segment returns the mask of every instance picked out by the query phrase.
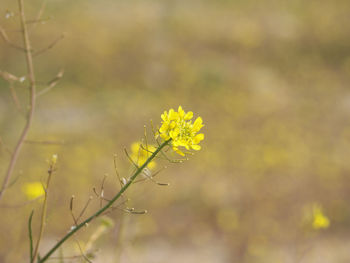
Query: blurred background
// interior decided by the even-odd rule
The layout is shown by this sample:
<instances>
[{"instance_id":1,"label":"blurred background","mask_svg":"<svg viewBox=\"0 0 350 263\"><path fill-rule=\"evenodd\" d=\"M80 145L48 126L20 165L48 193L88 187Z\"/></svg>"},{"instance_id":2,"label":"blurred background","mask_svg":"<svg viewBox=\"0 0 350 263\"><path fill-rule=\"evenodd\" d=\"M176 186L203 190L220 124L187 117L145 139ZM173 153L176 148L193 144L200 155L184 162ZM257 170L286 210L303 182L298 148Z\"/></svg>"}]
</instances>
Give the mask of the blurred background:
<instances>
[{"instance_id":1,"label":"blurred background","mask_svg":"<svg viewBox=\"0 0 350 263\"><path fill-rule=\"evenodd\" d=\"M34 48L40 49L49 44L64 32L66 37L53 48L35 58L35 69L38 81L43 84L54 78L62 68L65 72L64 77L50 92L38 97L34 121L27 140L65 142L57 145L25 143L12 178L17 181L7 191L0 205L0 262L22 262L28 260L27 219L34 208L33 226L35 235L38 229L41 200L28 203L23 188L27 183L46 180L49 159L52 154L58 153L58 169L53 178L42 254L74 225L69 212L70 197L75 194L74 211L77 216L90 196L95 196L84 216L91 214L100 204L92 189L99 189L106 173L105 196L110 197L120 189L113 166L113 155L117 154L118 171L127 178L133 170L122 149L143 138L144 125L150 126L150 119L159 126L162 111L180 106L205 120L203 148L183 164L170 164L158 160L156 170L165 165L169 167L157 176L157 180L170 183L169 187L161 187L151 182L135 184L126 194L131 200L128 205L138 211L147 210L145 215L128 214L117 210L107 216L114 223L106 224L96 220L75 237L84 247L94 233L99 233L89 253L93 262L155 263L160 262L281 262L285 263L310 262L350 262L350 178L350 88L350 4L348 0L328 1L274 1L186 0L85 1L49 0L42 18L49 21L29 27ZM3 144L0 150L0 179L5 174L9 160L5 147L13 149L25 121L12 100L8 83L0 78L0 134ZM0 41L0 69L19 76L26 76L25 55ZM17 1L1 0L0 23L14 42L20 43ZM24 109L28 99L27 81L15 84L15 89ZM40 7L41 0L26 1L27 19L34 19ZM59 252L65 256L80 255L73 237ZM84 262L80 259L67 259L63 262Z\"/></svg>"}]
</instances>

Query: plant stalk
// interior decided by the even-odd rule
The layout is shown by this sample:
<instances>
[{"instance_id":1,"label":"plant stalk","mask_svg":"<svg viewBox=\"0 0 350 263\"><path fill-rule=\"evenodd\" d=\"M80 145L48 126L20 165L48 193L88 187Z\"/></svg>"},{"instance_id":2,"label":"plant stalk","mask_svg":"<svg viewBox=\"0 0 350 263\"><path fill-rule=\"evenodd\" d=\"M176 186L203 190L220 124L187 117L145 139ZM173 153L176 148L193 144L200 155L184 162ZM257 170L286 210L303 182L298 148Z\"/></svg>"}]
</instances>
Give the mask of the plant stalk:
<instances>
[{"instance_id":1,"label":"plant stalk","mask_svg":"<svg viewBox=\"0 0 350 263\"><path fill-rule=\"evenodd\" d=\"M34 263L38 255L40 243L42 238L46 222L47 206L48 196L49 186L53 172L54 172L54 163L51 163L48 172L48 177L46 185L45 192L44 201L42 209L41 220L38 238L34 251L33 255L31 259L31 263Z\"/></svg>"},{"instance_id":2,"label":"plant stalk","mask_svg":"<svg viewBox=\"0 0 350 263\"><path fill-rule=\"evenodd\" d=\"M65 241L80 229L107 210L108 208L112 206L113 203L121 197L124 192L125 192L135 179L147 166L155 157L171 140L172 139L169 139L161 144L152 154L145 162L142 166L140 166L130 178L128 181L114 197L103 207L91 216L78 225L76 226L59 241L47 252L47 254L42 257L38 262L38 263L42 263L49 259L49 258Z\"/></svg>"},{"instance_id":3,"label":"plant stalk","mask_svg":"<svg viewBox=\"0 0 350 263\"><path fill-rule=\"evenodd\" d=\"M14 150L5 176L2 183L0 191L0 201L8 185L10 177L11 177L21 149L24 142L26 138L32 122L35 106L35 97L36 85L34 69L33 62L32 50L25 18L24 5L23 0L18 0L20 18L23 40L25 48L27 71L30 84L29 89L29 96L30 98L28 112L26 119L26 123L18 140Z\"/></svg>"}]
</instances>

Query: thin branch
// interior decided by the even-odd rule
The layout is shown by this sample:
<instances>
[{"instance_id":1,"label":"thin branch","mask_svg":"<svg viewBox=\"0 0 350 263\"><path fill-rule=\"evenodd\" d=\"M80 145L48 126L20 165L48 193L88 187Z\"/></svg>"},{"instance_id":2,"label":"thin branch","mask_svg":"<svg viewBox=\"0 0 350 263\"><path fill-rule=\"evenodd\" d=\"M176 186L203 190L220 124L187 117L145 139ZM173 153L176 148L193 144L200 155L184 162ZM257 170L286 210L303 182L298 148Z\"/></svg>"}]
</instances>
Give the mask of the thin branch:
<instances>
[{"instance_id":1,"label":"thin branch","mask_svg":"<svg viewBox=\"0 0 350 263\"><path fill-rule=\"evenodd\" d=\"M38 97L46 93L52 89L52 88L56 86L59 81L63 76L64 70L62 70L64 69L60 70L56 76L50 81L46 84L47 87L43 89L36 94L36 97Z\"/></svg>"},{"instance_id":2,"label":"thin branch","mask_svg":"<svg viewBox=\"0 0 350 263\"><path fill-rule=\"evenodd\" d=\"M31 45L28 33L27 26L25 23L25 17L23 0L18 0L20 14L21 26L23 34L23 40L25 47L26 53L26 58L27 68L29 79L30 84L29 89L30 90L29 94L30 98L29 107L26 123L21 134L14 151L9 164L5 177L4 177L0 191L0 201L7 187L10 178L12 174L17 160L23 143L27 136L29 130L31 126L34 113L35 105L35 94L36 86L34 69L32 56Z\"/></svg>"},{"instance_id":3,"label":"thin branch","mask_svg":"<svg viewBox=\"0 0 350 263\"><path fill-rule=\"evenodd\" d=\"M103 213L102 215L107 215L111 213L115 210L118 210L126 213L133 214L145 214L149 211L146 210L136 211L135 210L134 208L130 208L126 207L127 208L121 208L120 206L129 201L127 199L126 201L116 206L111 206L110 209Z\"/></svg>"},{"instance_id":4,"label":"thin branch","mask_svg":"<svg viewBox=\"0 0 350 263\"><path fill-rule=\"evenodd\" d=\"M107 175L105 174L101 184L100 195L101 199L100 197L100 207L102 207L102 203L104 196L104 184L107 177Z\"/></svg>"},{"instance_id":5,"label":"thin branch","mask_svg":"<svg viewBox=\"0 0 350 263\"><path fill-rule=\"evenodd\" d=\"M82 256L87 262L92 263L84 253L84 252L81 247L79 242L76 238L75 240L79 248L81 254L81 258Z\"/></svg>"},{"instance_id":6,"label":"thin branch","mask_svg":"<svg viewBox=\"0 0 350 263\"><path fill-rule=\"evenodd\" d=\"M37 15L35 20L33 21L40 21L41 19L41 17L46 7L46 0L43 0L39 11ZM31 29L31 31L35 29L35 28L38 24L39 23L34 23L30 29Z\"/></svg>"},{"instance_id":7,"label":"thin branch","mask_svg":"<svg viewBox=\"0 0 350 263\"><path fill-rule=\"evenodd\" d=\"M48 17L50 18L42 19L36 19L32 20L28 20L27 19L26 24L30 25L28 24L46 23L45 22L50 20L52 18Z\"/></svg>"},{"instance_id":8,"label":"thin branch","mask_svg":"<svg viewBox=\"0 0 350 263\"><path fill-rule=\"evenodd\" d=\"M144 125L144 136L145 140L146 148L148 151L148 145L147 134L146 125ZM149 152L147 151L146 152L147 159L149 156ZM142 146L142 144L140 144L140 149Z\"/></svg>"},{"instance_id":9,"label":"thin branch","mask_svg":"<svg viewBox=\"0 0 350 263\"><path fill-rule=\"evenodd\" d=\"M8 72L0 70L0 77L2 78L9 83L10 90L12 98L16 107L19 112L21 112L21 107L16 91L14 87L13 82L21 82L22 78L16 76Z\"/></svg>"},{"instance_id":10,"label":"thin branch","mask_svg":"<svg viewBox=\"0 0 350 263\"><path fill-rule=\"evenodd\" d=\"M33 56L37 56L49 50L50 49L51 49L61 40L66 36L63 34L60 36L51 43L46 47L33 53Z\"/></svg>"},{"instance_id":11,"label":"thin branch","mask_svg":"<svg viewBox=\"0 0 350 263\"><path fill-rule=\"evenodd\" d=\"M122 195L129 187L132 183L143 170L166 145L168 145L171 139L169 139L161 144L157 149L146 161L143 165L139 167L136 171L130 178L128 181L114 197L112 198L110 202L100 209L95 213L82 222L77 226L70 231L50 249L38 262L38 263L42 263L46 261L62 244L79 230L94 219L102 214L113 205L114 202L119 199Z\"/></svg>"},{"instance_id":12,"label":"thin branch","mask_svg":"<svg viewBox=\"0 0 350 263\"><path fill-rule=\"evenodd\" d=\"M79 215L77 219L77 221L78 223L80 219L83 215L90 203L93 198L91 197L93 196L90 196L84 207Z\"/></svg>"},{"instance_id":13,"label":"thin branch","mask_svg":"<svg viewBox=\"0 0 350 263\"><path fill-rule=\"evenodd\" d=\"M55 169L54 170L55 163L53 162L51 162L48 172L48 176L46 184L44 199L44 201L42 209L41 220L39 233L35 248L33 253L33 257L31 259L31 263L33 263L35 262L38 255L40 243L42 238L45 226L46 216L47 212L47 208L48 192L51 179L53 173Z\"/></svg>"},{"instance_id":14,"label":"thin branch","mask_svg":"<svg viewBox=\"0 0 350 263\"><path fill-rule=\"evenodd\" d=\"M46 0L43 0L42 3L41 7L37 15L36 20L40 20L41 17L46 7Z\"/></svg>"},{"instance_id":15,"label":"thin branch","mask_svg":"<svg viewBox=\"0 0 350 263\"><path fill-rule=\"evenodd\" d=\"M74 222L75 226L78 224L78 223L74 215L73 208L74 195L72 195L70 202L70 212Z\"/></svg>"},{"instance_id":16,"label":"thin branch","mask_svg":"<svg viewBox=\"0 0 350 263\"><path fill-rule=\"evenodd\" d=\"M20 78L8 72L4 71L1 71L0 69L0 77L4 79L5 81L9 82L16 81L20 81ZM1 26L0 29L1 31Z\"/></svg>"},{"instance_id":17,"label":"thin branch","mask_svg":"<svg viewBox=\"0 0 350 263\"><path fill-rule=\"evenodd\" d=\"M162 170L166 169L167 168L166 166L156 172L152 174L149 174L145 173L145 170L142 174L147 178L143 178L136 180L133 182L134 184L140 182L145 181L149 179L150 180L154 183L161 186L168 186L171 184L169 183L162 183L155 180L154 177L159 174Z\"/></svg>"},{"instance_id":18,"label":"thin branch","mask_svg":"<svg viewBox=\"0 0 350 263\"><path fill-rule=\"evenodd\" d=\"M118 182L119 182L121 189L123 186L122 180L121 178L117 168L117 165L116 160L117 156L115 153L114 158L114 165L115 173L118 178Z\"/></svg>"},{"instance_id":19,"label":"thin branch","mask_svg":"<svg viewBox=\"0 0 350 263\"><path fill-rule=\"evenodd\" d=\"M28 49L26 48L24 48L13 43L9 38L5 30L0 26L0 35L6 44L7 44L11 47L22 51L27 52Z\"/></svg>"},{"instance_id":20,"label":"thin branch","mask_svg":"<svg viewBox=\"0 0 350 263\"><path fill-rule=\"evenodd\" d=\"M160 153L164 156L156 156L157 159L161 159L169 161L171 163L181 163L188 160L188 158L184 159L171 159L165 155L163 151ZM152 151L148 150L141 144L140 145L140 146L143 150L147 152L152 153ZM190 152L189 154L191 154Z\"/></svg>"},{"instance_id":21,"label":"thin branch","mask_svg":"<svg viewBox=\"0 0 350 263\"><path fill-rule=\"evenodd\" d=\"M124 150L124 151L126 155L130 162L134 165L136 169L139 169L138 165L134 162L128 153L125 147Z\"/></svg>"},{"instance_id":22,"label":"thin branch","mask_svg":"<svg viewBox=\"0 0 350 263\"><path fill-rule=\"evenodd\" d=\"M15 105L18 111L21 112L22 110L17 94L12 82L9 83L9 84L12 98Z\"/></svg>"}]
</instances>

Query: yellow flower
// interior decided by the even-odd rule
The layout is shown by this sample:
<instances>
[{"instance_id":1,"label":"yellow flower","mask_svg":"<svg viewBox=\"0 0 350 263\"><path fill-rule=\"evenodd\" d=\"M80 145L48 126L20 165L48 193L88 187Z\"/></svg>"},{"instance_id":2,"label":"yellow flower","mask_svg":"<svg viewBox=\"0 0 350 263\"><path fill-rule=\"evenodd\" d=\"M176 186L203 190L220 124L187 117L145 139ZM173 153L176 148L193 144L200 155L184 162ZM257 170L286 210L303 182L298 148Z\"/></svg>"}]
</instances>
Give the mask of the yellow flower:
<instances>
[{"instance_id":1,"label":"yellow flower","mask_svg":"<svg viewBox=\"0 0 350 263\"><path fill-rule=\"evenodd\" d=\"M139 166L140 166L145 163L148 158L156 149L156 147L152 145L147 145L147 151L145 145L142 145L142 148L141 146L141 142L134 142L131 146L131 159ZM150 169L152 169L157 166L156 165L155 161L151 161L148 165L147 167Z\"/></svg>"},{"instance_id":2,"label":"yellow flower","mask_svg":"<svg viewBox=\"0 0 350 263\"><path fill-rule=\"evenodd\" d=\"M171 144L174 151L183 156L185 155L178 147L184 147L188 150L192 149L195 150L200 150L201 146L197 145L204 139L204 134L201 133L197 134L203 126L201 117L198 117L192 124L193 112L190 111L186 113L180 105L176 113L172 108L168 112L166 111L161 115L162 125L159 130L159 134L162 139L167 140L171 139Z\"/></svg>"},{"instance_id":3,"label":"yellow flower","mask_svg":"<svg viewBox=\"0 0 350 263\"><path fill-rule=\"evenodd\" d=\"M324 228L324 229L328 228L330 224L330 220L324 215L321 207L317 205L315 205L313 206L313 210L312 212L313 216L312 227L315 229L320 229Z\"/></svg>"},{"instance_id":4,"label":"yellow flower","mask_svg":"<svg viewBox=\"0 0 350 263\"><path fill-rule=\"evenodd\" d=\"M24 193L29 200L33 200L42 196L45 194L45 191L41 182L31 182L33 183L28 183L24 185L22 189Z\"/></svg>"}]
</instances>

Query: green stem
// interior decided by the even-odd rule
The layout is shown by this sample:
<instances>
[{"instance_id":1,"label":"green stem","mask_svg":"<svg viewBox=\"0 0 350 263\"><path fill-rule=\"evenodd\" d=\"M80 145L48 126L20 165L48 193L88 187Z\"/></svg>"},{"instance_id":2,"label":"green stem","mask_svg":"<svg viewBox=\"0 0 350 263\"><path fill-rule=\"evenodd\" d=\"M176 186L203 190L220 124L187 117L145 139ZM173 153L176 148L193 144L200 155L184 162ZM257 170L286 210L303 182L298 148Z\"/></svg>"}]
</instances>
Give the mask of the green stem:
<instances>
[{"instance_id":1,"label":"green stem","mask_svg":"<svg viewBox=\"0 0 350 263\"><path fill-rule=\"evenodd\" d=\"M32 219L34 211L33 209L32 211L29 218L28 223L28 231L30 246L30 258L32 261L33 255L33 246L32 229Z\"/></svg>"},{"instance_id":2,"label":"green stem","mask_svg":"<svg viewBox=\"0 0 350 263\"><path fill-rule=\"evenodd\" d=\"M127 189L132 183L135 179L147 166L164 147L169 143L171 139L169 139L161 144L152 154L146 161L143 165L138 168L128 181L114 197L103 207L94 214L81 223L75 227L68 233L59 241L54 246L50 251L38 261L38 263L42 263L46 261L65 241L80 229L84 226L107 210L110 206L111 207L114 202L120 198L120 197Z\"/></svg>"}]
</instances>

